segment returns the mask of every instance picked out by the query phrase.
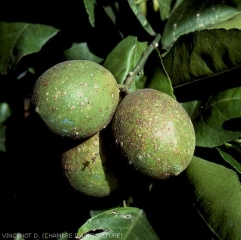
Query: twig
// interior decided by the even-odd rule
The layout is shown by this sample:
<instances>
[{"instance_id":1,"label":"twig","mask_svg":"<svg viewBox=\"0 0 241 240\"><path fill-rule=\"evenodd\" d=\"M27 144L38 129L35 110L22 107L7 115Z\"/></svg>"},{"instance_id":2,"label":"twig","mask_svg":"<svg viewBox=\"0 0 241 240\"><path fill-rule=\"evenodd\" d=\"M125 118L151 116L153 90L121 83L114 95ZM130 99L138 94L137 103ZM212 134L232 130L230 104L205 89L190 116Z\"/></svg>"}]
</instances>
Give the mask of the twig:
<instances>
[{"instance_id":1,"label":"twig","mask_svg":"<svg viewBox=\"0 0 241 240\"><path fill-rule=\"evenodd\" d=\"M154 49L158 47L158 42L160 41L161 37L161 35L159 34L157 34L154 39L148 47L143 53L142 57L141 58L135 67L128 75L124 82L124 91L128 93L130 87L136 76L137 75L142 71L143 71L144 66L148 58Z\"/></svg>"}]
</instances>

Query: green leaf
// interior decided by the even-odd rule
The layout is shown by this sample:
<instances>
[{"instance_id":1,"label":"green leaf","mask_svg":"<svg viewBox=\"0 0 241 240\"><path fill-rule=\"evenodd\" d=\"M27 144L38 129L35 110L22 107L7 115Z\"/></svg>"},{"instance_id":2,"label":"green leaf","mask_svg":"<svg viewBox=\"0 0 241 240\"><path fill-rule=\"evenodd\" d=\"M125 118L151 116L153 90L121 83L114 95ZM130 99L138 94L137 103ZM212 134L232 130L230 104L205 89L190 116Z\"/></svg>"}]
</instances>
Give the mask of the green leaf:
<instances>
[{"instance_id":1,"label":"green leaf","mask_svg":"<svg viewBox=\"0 0 241 240\"><path fill-rule=\"evenodd\" d=\"M0 124L4 122L9 118L11 114L11 110L9 105L5 102L1 102L3 103L0 103Z\"/></svg>"},{"instance_id":2,"label":"green leaf","mask_svg":"<svg viewBox=\"0 0 241 240\"><path fill-rule=\"evenodd\" d=\"M237 29L232 29L228 30L222 29L214 29L210 30L206 30L193 32L186 35L181 36L168 53L164 57L163 62L174 87L179 87L189 83L199 81L209 77L229 71L241 66L241 31Z\"/></svg>"},{"instance_id":3,"label":"green leaf","mask_svg":"<svg viewBox=\"0 0 241 240\"><path fill-rule=\"evenodd\" d=\"M234 168L237 172L241 173L241 163L240 163L229 153L218 147L216 148L223 159Z\"/></svg>"},{"instance_id":4,"label":"green leaf","mask_svg":"<svg viewBox=\"0 0 241 240\"><path fill-rule=\"evenodd\" d=\"M162 92L166 93L175 99L175 95L173 94L173 90L169 79L166 75L164 71L161 67L157 67L152 78L150 83L148 83L147 87L150 88L158 90Z\"/></svg>"},{"instance_id":5,"label":"green leaf","mask_svg":"<svg viewBox=\"0 0 241 240\"><path fill-rule=\"evenodd\" d=\"M77 238L86 239L94 239L96 240L105 238L106 239L110 239L117 238L129 240L138 239L158 240L158 237L147 220L144 212L140 209L132 207L124 207L122 208L117 208L105 211L94 217L90 219L83 225L78 229Z\"/></svg>"},{"instance_id":6,"label":"green leaf","mask_svg":"<svg viewBox=\"0 0 241 240\"><path fill-rule=\"evenodd\" d=\"M176 0L174 5L171 11L171 12L175 11L177 7L182 3L180 2L187 1L185 0Z\"/></svg>"},{"instance_id":7,"label":"green leaf","mask_svg":"<svg viewBox=\"0 0 241 240\"><path fill-rule=\"evenodd\" d=\"M176 99L175 95L174 95L172 86L171 81L163 65L162 57L160 55L159 51L156 51L158 56L158 60L157 62L159 63L156 68L153 76L146 86L146 87L158 90L166 93L175 99Z\"/></svg>"},{"instance_id":8,"label":"green leaf","mask_svg":"<svg viewBox=\"0 0 241 240\"><path fill-rule=\"evenodd\" d=\"M5 152L6 150L6 144L5 146L6 140L6 126L0 124L0 151Z\"/></svg>"},{"instance_id":9,"label":"green leaf","mask_svg":"<svg viewBox=\"0 0 241 240\"><path fill-rule=\"evenodd\" d=\"M92 61L98 63L100 63L103 59L99 57L92 53L88 46L89 45L85 42L82 43L73 43L70 49L69 49L65 51L64 50L64 54L67 60L87 60Z\"/></svg>"},{"instance_id":10,"label":"green leaf","mask_svg":"<svg viewBox=\"0 0 241 240\"><path fill-rule=\"evenodd\" d=\"M170 12L171 8L172 0L158 0L159 8L161 19L161 20L165 21L163 20L167 19L168 16Z\"/></svg>"},{"instance_id":11,"label":"green leaf","mask_svg":"<svg viewBox=\"0 0 241 240\"><path fill-rule=\"evenodd\" d=\"M123 84L125 80L128 75L138 63L143 53L148 46L147 42L139 42L136 37L132 36L128 36L128 37L122 40L109 54L106 59L103 65L106 68L113 74L119 84ZM143 79L144 79L143 75L138 75L140 76L136 76L135 81L132 85L130 90L133 91L136 89L141 88L143 85Z\"/></svg>"},{"instance_id":12,"label":"green leaf","mask_svg":"<svg viewBox=\"0 0 241 240\"><path fill-rule=\"evenodd\" d=\"M15 23L0 22L0 46L1 44L0 53L0 74L7 74L8 69L14 68L23 57L29 54L35 53L39 51L46 42L55 35L56 35L59 30L50 26L38 24L20 23L21 22Z\"/></svg>"},{"instance_id":13,"label":"green leaf","mask_svg":"<svg viewBox=\"0 0 241 240\"><path fill-rule=\"evenodd\" d=\"M120 11L119 10L119 6L117 2L116 1L113 5L111 4L112 5L107 5L103 6L103 8L106 14L114 25L116 24L116 12ZM120 33L121 35L121 32Z\"/></svg>"},{"instance_id":14,"label":"green leaf","mask_svg":"<svg viewBox=\"0 0 241 240\"><path fill-rule=\"evenodd\" d=\"M84 5L87 13L89 17L89 21L92 27L96 26L95 25L95 16L94 12L95 8L96 0L84 0Z\"/></svg>"},{"instance_id":15,"label":"green leaf","mask_svg":"<svg viewBox=\"0 0 241 240\"><path fill-rule=\"evenodd\" d=\"M195 100L194 101L184 102L181 103L181 104L188 114L190 118L194 118L201 106L201 101Z\"/></svg>"},{"instance_id":16,"label":"green leaf","mask_svg":"<svg viewBox=\"0 0 241 240\"><path fill-rule=\"evenodd\" d=\"M196 145L204 147L212 147L219 146L227 142L235 140L241 136L240 119L241 121L241 87L237 87L223 91L216 95L210 97L208 101L194 118L192 118L193 124L195 129L196 139Z\"/></svg>"},{"instance_id":17,"label":"green leaf","mask_svg":"<svg viewBox=\"0 0 241 240\"><path fill-rule=\"evenodd\" d=\"M194 195L194 202L195 206L204 220L213 232L217 235L219 239L230 239L241 240L241 187L239 179L235 172L223 166L194 156L191 162L185 171Z\"/></svg>"},{"instance_id":18,"label":"green leaf","mask_svg":"<svg viewBox=\"0 0 241 240\"><path fill-rule=\"evenodd\" d=\"M208 29L215 29L219 28L230 29L234 28L239 29L241 30L241 13L238 14L234 16L235 17L230 18L227 20L223 22L216 24L213 26Z\"/></svg>"},{"instance_id":19,"label":"green leaf","mask_svg":"<svg viewBox=\"0 0 241 240\"><path fill-rule=\"evenodd\" d=\"M137 4L136 6L135 0L128 0L129 5L136 17L139 21L142 26L146 31L149 34L153 36L157 35L156 34L154 30L153 30L151 25L149 23L147 19L138 6Z\"/></svg>"},{"instance_id":20,"label":"green leaf","mask_svg":"<svg viewBox=\"0 0 241 240\"><path fill-rule=\"evenodd\" d=\"M210 28L221 22L225 21L231 18L240 12L241 5L240 1L235 0L223 1L218 0L214 1L210 1L206 0L205 1L193 0L185 0L180 3L171 14L166 24L163 33L162 42L162 47L165 49L169 49L174 42L182 35L196 30L201 30Z\"/></svg>"}]
</instances>

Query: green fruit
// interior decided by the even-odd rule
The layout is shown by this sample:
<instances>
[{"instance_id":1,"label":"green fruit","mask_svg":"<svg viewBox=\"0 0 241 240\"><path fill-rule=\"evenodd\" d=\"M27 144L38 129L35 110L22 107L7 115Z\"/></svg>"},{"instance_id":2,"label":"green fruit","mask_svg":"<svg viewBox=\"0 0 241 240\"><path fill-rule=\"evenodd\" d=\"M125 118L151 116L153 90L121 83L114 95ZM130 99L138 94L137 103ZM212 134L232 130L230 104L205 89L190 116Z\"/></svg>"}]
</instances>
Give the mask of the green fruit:
<instances>
[{"instance_id":1,"label":"green fruit","mask_svg":"<svg viewBox=\"0 0 241 240\"><path fill-rule=\"evenodd\" d=\"M182 106L178 102L168 95L162 92L152 89L142 89L128 94L127 94L120 103L112 120L111 127L118 148L121 152L136 169L145 174L157 179L164 179L171 176L175 176L182 172L189 164L193 156L195 145L195 135L192 123L188 115Z\"/></svg>"},{"instance_id":2,"label":"green fruit","mask_svg":"<svg viewBox=\"0 0 241 240\"><path fill-rule=\"evenodd\" d=\"M71 186L75 189L89 196L98 197L104 197L109 195L113 191L118 187L117 180L113 172L113 158L108 140L102 132L100 132L71 149L67 151L62 154L62 164L64 175L67 179Z\"/></svg>"},{"instance_id":3,"label":"green fruit","mask_svg":"<svg viewBox=\"0 0 241 240\"><path fill-rule=\"evenodd\" d=\"M107 69L96 63L84 60L73 60L60 63L50 68L40 76L36 82L33 92L32 101L35 106L36 111L47 125L54 133L71 138L80 139L92 136L108 125L115 111L119 101L119 91L117 83L114 77Z\"/></svg>"}]
</instances>

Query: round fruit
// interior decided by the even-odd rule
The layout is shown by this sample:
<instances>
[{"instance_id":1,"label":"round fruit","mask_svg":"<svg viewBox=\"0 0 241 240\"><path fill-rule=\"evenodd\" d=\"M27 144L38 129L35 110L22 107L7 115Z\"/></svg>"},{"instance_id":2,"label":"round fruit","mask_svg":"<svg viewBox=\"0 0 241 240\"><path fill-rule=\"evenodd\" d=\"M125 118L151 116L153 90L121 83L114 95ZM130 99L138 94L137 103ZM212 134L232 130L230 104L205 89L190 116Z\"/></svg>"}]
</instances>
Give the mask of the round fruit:
<instances>
[{"instance_id":1,"label":"round fruit","mask_svg":"<svg viewBox=\"0 0 241 240\"><path fill-rule=\"evenodd\" d=\"M100 132L71 149L67 151L62 154L62 165L65 176L72 187L77 190L87 195L95 197L104 197L109 195L113 191L117 188L117 180L113 173L113 169L112 160L114 160L110 152L111 149L107 141L101 132Z\"/></svg>"},{"instance_id":2,"label":"round fruit","mask_svg":"<svg viewBox=\"0 0 241 240\"><path fill-rule=\"evenodd\" d=\"M105 127L110 121L117 107L119 100L119 91L117 83L114 77L109 71L99 64L90 61L82 60L71 60L57 64L49 69L40 76L36 82L33 92L32 101L35 106L36 111L51 130L55 133L64 136L77 139L86 138L92 136Z\"/></svg>"},{"instance_id":3,"label":"round fruit","mask_svg":"<svg viewBox=\"0 0 241 240\"><path fill-rule=\"evenodd\" d=\"M111 127L117 146L120 150L127 158L130 163L141 172L157 179L164 179L171 176L175 176L182 172L189 164L193 156L195 145L195 132L191 121L188 115L182 106L174 99L165 93L152 89L142 89L128 94L127 94L120 103L112 120Z\"/></svg>"}]
</instances>

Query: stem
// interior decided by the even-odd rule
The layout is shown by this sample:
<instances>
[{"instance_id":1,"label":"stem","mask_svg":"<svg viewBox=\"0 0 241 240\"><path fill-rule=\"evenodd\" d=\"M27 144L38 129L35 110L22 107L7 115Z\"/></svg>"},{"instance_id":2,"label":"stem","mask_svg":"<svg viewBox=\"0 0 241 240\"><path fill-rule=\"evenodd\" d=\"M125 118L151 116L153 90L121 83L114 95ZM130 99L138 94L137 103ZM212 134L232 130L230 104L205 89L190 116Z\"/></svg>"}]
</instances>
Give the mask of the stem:
<instances>
[{"instance_id":1,"label":"stem","mask_svg":"<svg viewBox=\"0 0 241 240\"><path fill-rule=\"evenodd\" d=\"M125 89L125 85L123 84L118 84L118 88L121 90Z\"/></svg>"},{"instance_id":2,"label":"stem","mask_svg":"<svg viewBox=\"0 0 241 240\"><path fill-rule=\"evenodd\" d=\"M159 34L157 34L154 39L148 47L143 53L142 57L141 58L135 67L128 75L124 82L124 86L125 86L124 90L127 94L128 92L130 87L136 76L137 75L141 72L142 72L145 64L148 58L154 49L158 47L158 42L160 41L161 37L161 35Z\"/></svg>"}]
</instances>

